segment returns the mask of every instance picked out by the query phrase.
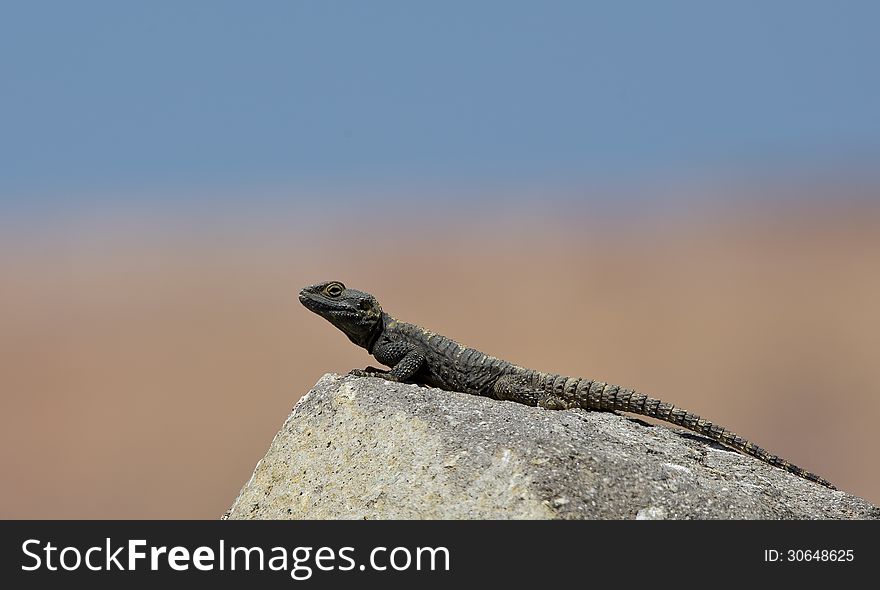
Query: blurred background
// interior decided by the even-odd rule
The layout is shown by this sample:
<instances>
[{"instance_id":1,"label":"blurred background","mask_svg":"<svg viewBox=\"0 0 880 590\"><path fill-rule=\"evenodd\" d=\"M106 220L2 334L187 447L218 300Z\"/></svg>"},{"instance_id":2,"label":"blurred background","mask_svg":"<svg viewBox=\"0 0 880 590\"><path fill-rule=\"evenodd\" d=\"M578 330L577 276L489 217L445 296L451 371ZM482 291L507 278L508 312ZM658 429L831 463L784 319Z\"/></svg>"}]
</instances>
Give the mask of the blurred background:
<instances>
[{"instance_id":1,"label":"blurred background","mask_svg":"<svg viewBox=\"0 0 880 590\"><path fill-rule=\"evenodd\" d=\"M236 496L296 401L323 374L371 364L367 354L296 301L300 287L331 278L377 294L386 311L522 365L626 385L684 406L829 479L846 491L880 503L877 424L880 412L880 37L875 33L880 11L873 2L389 2L6 2L0 10L0 485L0 518L219 518Z\"/></svg>"}]
</instances>

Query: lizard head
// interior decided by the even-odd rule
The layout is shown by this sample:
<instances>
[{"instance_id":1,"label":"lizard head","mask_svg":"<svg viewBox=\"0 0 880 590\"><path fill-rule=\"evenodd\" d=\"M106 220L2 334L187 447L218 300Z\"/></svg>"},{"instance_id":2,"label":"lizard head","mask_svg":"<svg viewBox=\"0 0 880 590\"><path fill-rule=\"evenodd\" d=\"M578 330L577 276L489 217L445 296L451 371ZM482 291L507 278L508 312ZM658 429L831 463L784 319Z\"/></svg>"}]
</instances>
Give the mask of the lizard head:
<instances>
[{"instance_id":1,"label":"lizard head","mask_svg":"<svg viewBox=\"0 0 880 590\"><path fill-rule=\"evenodd\" d=\"M351 341L359 346L369 349L382 327L382 310L376 298L369 293L347 288L340 281L329 281L303 288L299 294L300 302L308 309L326 319L348 336Z\"/></svg>"}]
</instances>

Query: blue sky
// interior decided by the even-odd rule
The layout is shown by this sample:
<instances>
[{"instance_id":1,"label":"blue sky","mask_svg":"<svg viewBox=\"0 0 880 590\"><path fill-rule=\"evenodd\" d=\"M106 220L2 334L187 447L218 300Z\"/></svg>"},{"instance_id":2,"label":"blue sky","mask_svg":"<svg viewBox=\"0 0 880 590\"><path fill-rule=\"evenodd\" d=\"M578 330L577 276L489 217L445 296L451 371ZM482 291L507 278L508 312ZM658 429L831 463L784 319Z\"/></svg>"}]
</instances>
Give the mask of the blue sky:
<instances>
[{"instance_id":1,"label":"blue sky","mask_svg":"<svg viewBox=\"0 0 880 590\"><path fill-rule=\"evenodd\" d=\"M135 199L225 188L344 187L422 186L458 188L549 184L574 187L711 174L835 169L843 165L875 171L880 160L880 4L873 2L745 1L727 2L293 1L217 2L175 1L127 2L4 2L0 11L0 199L8 204L93 198Z\"/></svg>"}]
</instances>

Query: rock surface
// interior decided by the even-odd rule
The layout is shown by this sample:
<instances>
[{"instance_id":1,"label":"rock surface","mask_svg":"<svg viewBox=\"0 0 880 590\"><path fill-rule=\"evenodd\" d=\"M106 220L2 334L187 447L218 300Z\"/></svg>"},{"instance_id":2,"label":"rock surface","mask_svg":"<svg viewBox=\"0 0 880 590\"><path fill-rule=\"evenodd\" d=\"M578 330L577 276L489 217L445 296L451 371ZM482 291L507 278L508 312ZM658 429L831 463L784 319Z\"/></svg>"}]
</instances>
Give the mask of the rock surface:
<instances>
[{"instance_id":1,"label":"rock surface","mask_svg":"<svg viewBox=\"0 0 880 590\"><path fill-rule=\"evenodd\" d=\"M468 395L368 378L342 377L328 373L299 401L224 518L237 519L870 519L880 519L880 509L859 498L828 489L722 447L686 431L654 426L616 414L578 410L552 411Z\"/></svg>"}]
</instances>

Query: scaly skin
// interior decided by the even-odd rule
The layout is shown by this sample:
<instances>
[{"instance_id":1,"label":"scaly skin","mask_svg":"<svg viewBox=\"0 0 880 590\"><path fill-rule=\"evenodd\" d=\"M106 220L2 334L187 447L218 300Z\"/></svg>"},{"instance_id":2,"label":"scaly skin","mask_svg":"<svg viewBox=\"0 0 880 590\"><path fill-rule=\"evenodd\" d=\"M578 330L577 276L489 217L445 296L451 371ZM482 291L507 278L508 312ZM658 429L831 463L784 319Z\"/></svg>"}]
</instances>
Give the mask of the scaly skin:
<instances>
[{"instance_id":1,"label":"scaly skin","mask_svg":"<svg viewBox=\"0 0 880 590\"><path fill-rule=\"evenodd\" d=\"M299 296L304 306L325 318L347 335L352 342L364 348L381 363L391 368L388 372L377 369L355 370L354 374L377 376L393 381L423 384L447 390L483 396L551 409L581 408L588 410L621 411L656 418L688 429L719 443L811 481L836 490L830 482L775 455L722 427L673 405L634 391L602 382L541 372L521 367L459 344L448 338L414 325L398 321L383 311L376 298L368 293L347 288L337 280L303 288Z\"/></svg>"}]
</instances>

